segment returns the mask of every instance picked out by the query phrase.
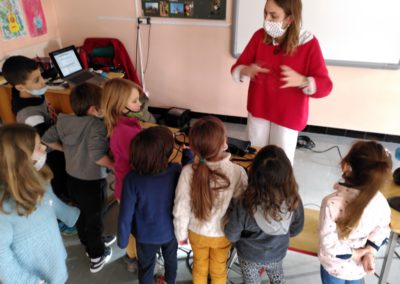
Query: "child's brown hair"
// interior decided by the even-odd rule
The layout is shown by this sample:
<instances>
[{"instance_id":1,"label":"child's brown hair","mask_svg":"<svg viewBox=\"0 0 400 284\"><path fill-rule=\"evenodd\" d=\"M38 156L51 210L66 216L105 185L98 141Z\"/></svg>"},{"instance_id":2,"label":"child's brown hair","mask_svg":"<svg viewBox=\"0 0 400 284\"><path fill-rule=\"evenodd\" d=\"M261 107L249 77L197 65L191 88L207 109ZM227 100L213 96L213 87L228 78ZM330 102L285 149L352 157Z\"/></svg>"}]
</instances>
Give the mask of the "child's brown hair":
<instances>
[{"instance_id":1,"label":"child's brown hair","mask_svg":"<svg viewBox=\"0 0 400 284\"><path fill-rule=\"evenodd\" d=\"M2 69L3 74L5 78L10 84L14 86L20 84L24 84L28 78L31 73L39 68L39 63L32 59L21 55L12 56L7 59L4 63Z\"/></svg>"},{"instance_id":2,"label":"child's brown hair","mask_svg":"<svg viewBox=\"0 0 400 284\"><path fill-rule=\"evenodd\" d=\"M359 222L365 208L381 187L389 178L391 174L392 162L389 152L379 143L372 141L357 141L351 148L349 152L343 159L341 163L343 169L349 169L343 171L344 184L349 187L355 188L360 191L359 195L353 200L346 205L343 216L337 219L336 222L340 239L346 239Z\"/></svg>"},{"instance_id":3,"label":"child's brown hair","mask_svg":"<svg viewBox=\"0 0 400 284\"><path fill-rule=\"evenodd\" d=\"M161 126L157 126L145 129L138 133L131 143L130 150L130 162L133 169L141 175L155 175L160 173L167 169L168 165L169 159L173 151L174 143L173 134L167 127Z\"/></svg>"},{"instance_id":4,"label":"child's brown hair","mask_svg":"<svg viewBox=\"0 0 400 284\"><path fill-rule=\"evenodd\" d=\"M295 179L290 161L282 149L273 145L269 145L262 148L257 154L249 170L249 177L248 188L242 193L242 202L244 207L250 215L254 214L259 206L264 213L265 218L268 220L280 221L282 211L282 204L285 203L287 211L291 212L299 206L300 198L298 191L298 186Z\"/></svg>"},{"instance_id":5,"label":"child's brown hair","mask_svg":"<svg viewBox=\"0 0 400 284\"><path fill-rule=\"evenodd\" d=\"M218 192L227 188L230 184L229 179L220 171L210 169L205 162L215 160L221 154L221 150L226 142L226 132L222 121L215 117L211 116L207 116L199 119L193 125L190 131L189 136L190 146L194 153L197 157L197 161L193 162L193 175L191 185L191 204L194 215L201 221L206 221L210 216L212 208L215 203Z\"/></svg>"},{"instance_id":6,"label":"child's brown hair","mask_svg":"<svg viewBox=\"0 0 400 284\"><path fill-rule=\"evenodd\" d=\"M87 115L87 113L90 107L93 106L98 110L100 109L101 103L102 89L98 86L87 82L76 86L71 90L70 99L70 103L72 108L74 112L77 116L83 116Z\"/></svg>"}]
</instances>

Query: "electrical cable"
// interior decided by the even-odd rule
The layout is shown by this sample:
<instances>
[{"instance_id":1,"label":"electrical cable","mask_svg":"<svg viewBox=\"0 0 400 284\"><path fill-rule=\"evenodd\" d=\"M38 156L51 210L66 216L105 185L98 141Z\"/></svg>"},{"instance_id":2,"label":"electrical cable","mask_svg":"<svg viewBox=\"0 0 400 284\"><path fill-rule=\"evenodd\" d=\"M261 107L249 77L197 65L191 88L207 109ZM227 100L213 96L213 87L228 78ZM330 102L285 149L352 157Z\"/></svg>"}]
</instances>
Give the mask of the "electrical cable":
<instances>
[{"instance_id":1,"label":"electrical cable","mask_svg":"<svg viewBox=\"0 0 400 284\"><path fill-rule=\"evenodd\" d=\"M327 149L323 150L318 150L308 149L311 151L315 153L324 153L333 149L336 148L338 152L340 159L343 159L341 152L338 146L336 145L334 146L333 146Z\"/></svg>"},{"instance_id":2,"label":"electrical cable","mask_svg":"<svg viewBox=\"0 0 400 284\"><path fill-rule=\"evenodd\" d=\"M136 43L135 61L135 68L137 68L138 64L137 66L138 58L138 49L139 37L139 33L140 25L138 22L137 26L137 30Z\"/></svg>"},{"instance_id":3,"label":"electrical cable","mask_svg":"<svg viewBox=\"0 0 400 284\"><path fill-rule=\"evenodd\" d=\"M335 148L337 149L340 159L343 159L341 152L337 144L331 147L324 150L315 150L313 149L316 145L312 139L307 136L303 135L300 135L298 138L297 144L296 148L301 148L309 150L312 152L317 153L324 153L329 151Z\"/></svg>"},{"instance_id":4,"label":"electrical cable","mask_svg":"<svg viewBox=\"0 0 400 284\"><path fill-rule=\"evenodd\" d=\"M147 69L148 65L150 50L150 44L151 40L150 42L151 34L151 24L149 24L148 40L147 51L146 61L145 65L143 69L143 74L146 74Z\"/></svg>"}]
</instances>

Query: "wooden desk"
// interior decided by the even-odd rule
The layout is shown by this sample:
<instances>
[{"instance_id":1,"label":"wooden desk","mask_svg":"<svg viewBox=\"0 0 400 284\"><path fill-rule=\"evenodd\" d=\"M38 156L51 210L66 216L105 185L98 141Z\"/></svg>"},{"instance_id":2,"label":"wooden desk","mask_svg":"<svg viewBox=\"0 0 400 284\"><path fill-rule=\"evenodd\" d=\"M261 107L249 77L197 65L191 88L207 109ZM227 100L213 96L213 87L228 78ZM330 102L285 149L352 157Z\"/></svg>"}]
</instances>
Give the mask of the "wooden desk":
<instances>
[{"instance_id":1,"label":"wooden desk","mask_svg":"<svg viewBox=\"0 0 400 284\"><path fill-rule=\"evenodd\" d=\"M45 95L47 102L51 104L57 113L73 113L72 109L70 105L69 97L70 93L70 88L62 89L53 89L49 88ZM3 124L11 123L16 122L16 118L11 108L11 92L12 86L8 84L0 86L0 117ZM109 72L107 75L108 78L121 78L125 75L122 73ZM4 78L0 75L0 82L4 82Z\"/></svg>"}]
</instances>

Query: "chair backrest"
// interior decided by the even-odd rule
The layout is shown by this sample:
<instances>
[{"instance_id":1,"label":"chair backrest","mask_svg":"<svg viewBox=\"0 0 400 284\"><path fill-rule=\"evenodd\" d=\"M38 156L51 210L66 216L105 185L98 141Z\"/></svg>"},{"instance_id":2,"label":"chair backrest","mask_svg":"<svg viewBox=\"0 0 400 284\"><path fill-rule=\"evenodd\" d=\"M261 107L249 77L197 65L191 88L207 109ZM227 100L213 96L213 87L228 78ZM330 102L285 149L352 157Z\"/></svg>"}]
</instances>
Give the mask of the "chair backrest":
<instances>
[{"instance_id":1,"label":"chair backrest","mask_svg":"<svg viewBox=\"0 0 400 284\"><path fill-rule=\"evenodd\" d=\"M126 78L140 85L142 85L137 75L136 71L130 58L122 42L117 39L113 38L86 38L82 47L82 49L86 54L86 61L89 67L89 62L94 60L98 64L108 64L113 67L121 70L126 74Z\"/></svg>"}]
</instances>

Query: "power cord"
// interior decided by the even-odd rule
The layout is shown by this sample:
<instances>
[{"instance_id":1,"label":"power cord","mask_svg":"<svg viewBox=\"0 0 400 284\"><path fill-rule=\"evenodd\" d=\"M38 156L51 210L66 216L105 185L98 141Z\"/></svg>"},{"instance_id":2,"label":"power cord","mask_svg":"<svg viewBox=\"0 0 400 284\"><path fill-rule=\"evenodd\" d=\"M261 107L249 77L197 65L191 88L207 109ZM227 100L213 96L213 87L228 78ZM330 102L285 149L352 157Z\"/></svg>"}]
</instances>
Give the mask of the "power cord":
<instances>
[{"instance_id":1,"label":"power cord","mask_svg":"<svg viewBox=\"0 0 400 284\"><path fill-rule=\"evenodd\" d=\"M315 153L324 153L336 148L338 152L340 159L343 159L341 152L338 146L336 145L324 150L315 150L313 149L316 145L314 141L310 138L309 137L304 135L299 135L301 136L298 136L297 144L296 148L303 148Z\"/></svg>"}]
</instances>

